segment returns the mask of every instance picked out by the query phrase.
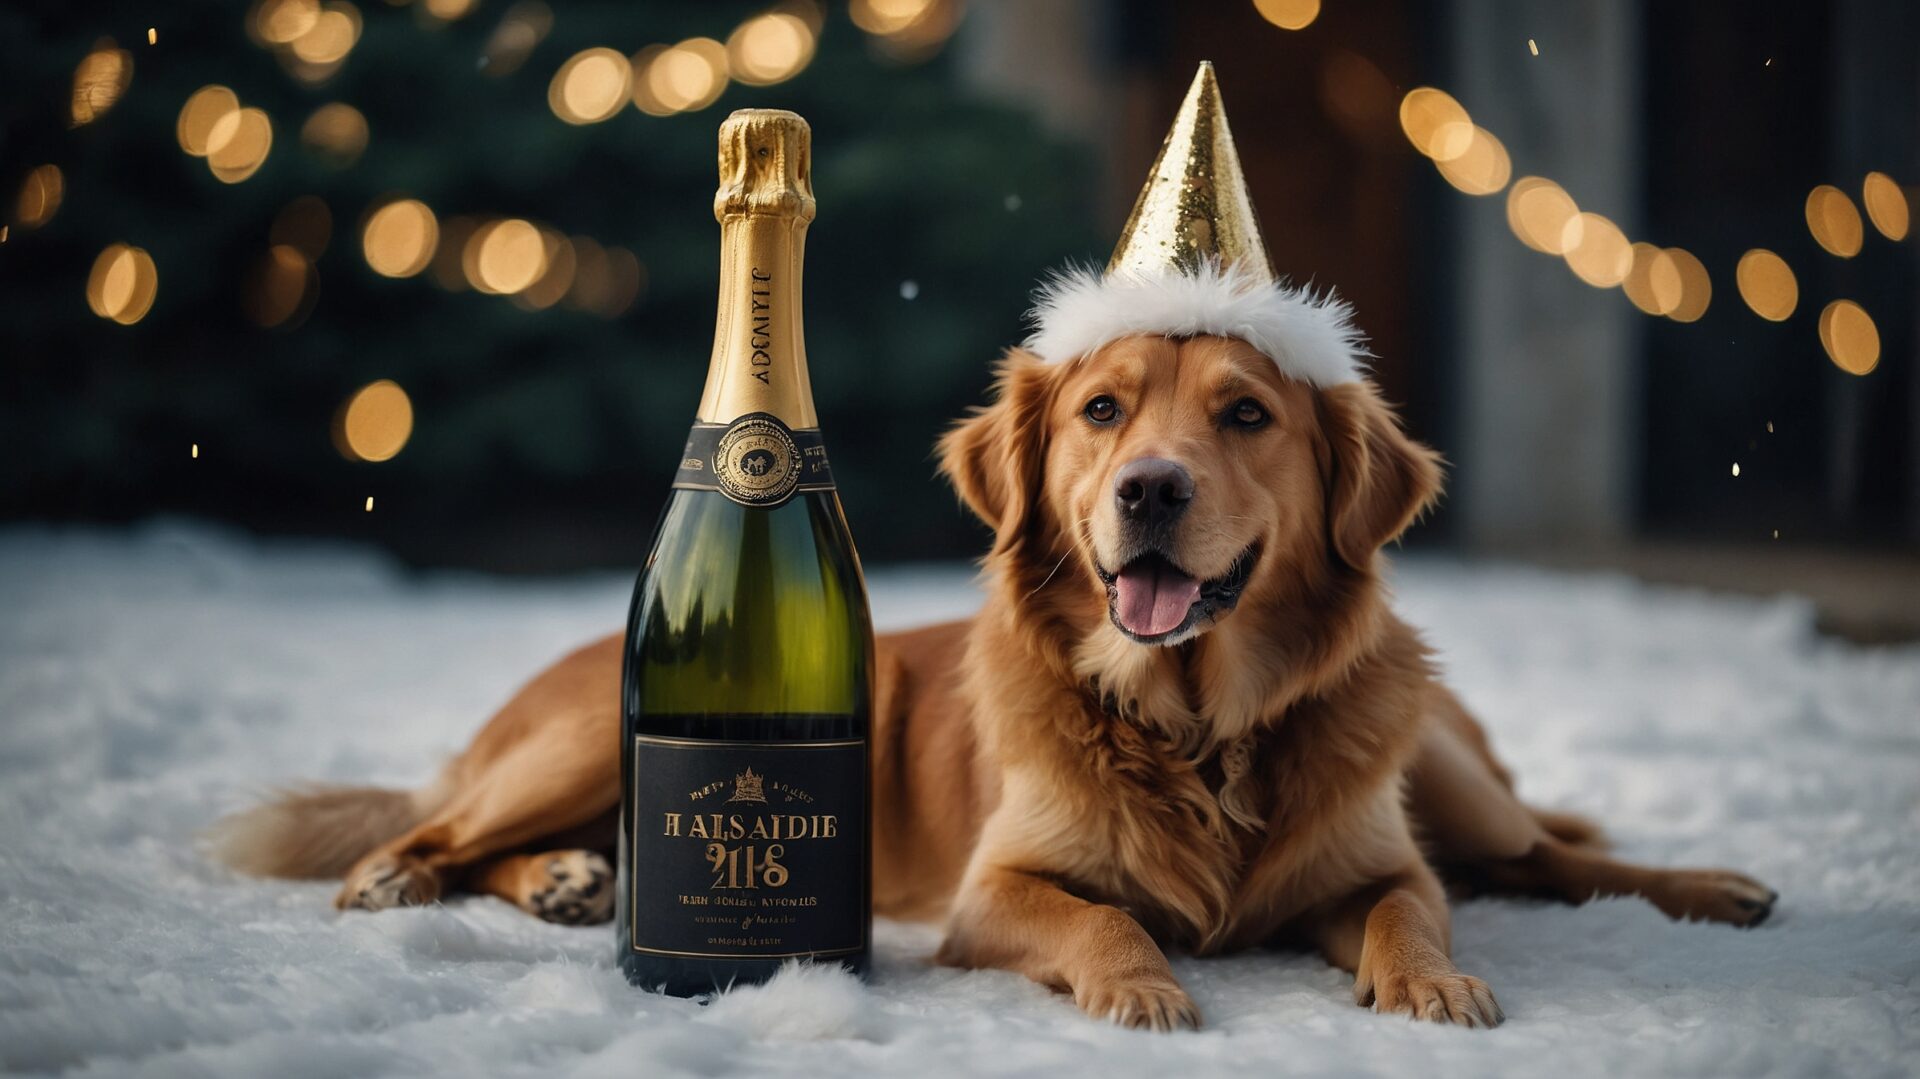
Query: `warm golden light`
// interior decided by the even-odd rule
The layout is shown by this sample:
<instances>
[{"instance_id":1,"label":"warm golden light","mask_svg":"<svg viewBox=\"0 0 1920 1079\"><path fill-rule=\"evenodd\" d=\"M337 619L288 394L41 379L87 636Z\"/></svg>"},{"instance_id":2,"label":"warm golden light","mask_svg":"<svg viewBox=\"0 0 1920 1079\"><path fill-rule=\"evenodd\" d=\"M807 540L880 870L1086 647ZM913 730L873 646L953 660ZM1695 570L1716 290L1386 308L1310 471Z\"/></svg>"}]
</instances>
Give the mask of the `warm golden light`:
<instances>
[{"instance_id":1,"label":"warm golden light","mask_svg":"<svg viewBox=\"0 0 1920 1079\"><path fill-rule=\"evenodd\" d=\"M1435 165L1444 179L1458 190L1471 195L1481 196L1494 194L1505 188L1511 174L1511 162L1504 145L1489 132L1476 126L1471 129L1469 145L1463 153L1449 159L1435 159Z\"/></svg>"},{"instance_id":2,"label":"warm golden light","mask_svg":"<svg viewBox=\"0 0 1920 1079\"><path fill-rule=\"evenodd\" d=\"M774 11L754 17L740 24L727 41L728 65L733 77L742 83L758 86L773 85L791 78L805 68L814 55L815 36L808 24L798 16L782 11Z\"/></svg>"},{"instance_id":3,"label":"warm golden light","mask_svg":"<svg viewBox=\"0 0 1920 1079\"><path fill-rule=\"evenodd\" d=\"M253 9L248 24L251 34L262 43L281 45L289 44L311 31L319 20L321 12L319 0L260 0Z\"/></svg>"},{"instance_id":4,"label":"warm golden light","mask_svg":"<svg viewBox=\"0 0 1920 1079\"><path fill-rule=\"evenodd\" d=\"M207 85L196 91L183 106L176 121L176 138L182 150L191 156L206 157L210 150L209 139L214 128L223 118L239 110L239 100L233 91L222 85Z\"/></svg>"},{"instance_id":5,"label":"warm golden light","mask_svg":"<svg viewBox=\"0 0 1920 1079\"><path fill-rule=\"evenodd\" d=\"M25 228L31 229L43 226L52 219L62 203L64 195L64 177L57 165L47 164L35 168L27 174L15 199L12 216L14 222Z\"/></svg>"},{"instance_id":6,"label":"warm golden light","mask_svg":"<svg viewBox=\"0 0 1920 1079\"><path fill-rule=\"evenodd\" d=\"M316 196L304 195L294 199L277 214L269 230L269 243L289 245L310 260L317 260L325 251L330 243L332 224L332 214L326 202Z\"/></svg>"},{"instance_id":7,"label":"warm golden light","mask_svg":"<svg viewBox=\"0 0 1920 1079\"><path fill-rule=\"evenodd\" d=\"M430 273L434 282L442 288L451 292L463 291L471 287L465 275L464 256L467 245L480 223L470 217L458 214L441 223L439 244L431 261Z\"/></svg>"},{"instance_id":8,"label":"warm golden light","mask_svg":"<svg viewBox=\"0 0 1920 1079\"><path fill-rule=\"evenodd\" d=\"M423 271L432 259L438 240L438 222L431 209L416 199L400 199L381 206L368 217L362 232L362 250L367 263L375 272L387 277L402 278L414 276Z\"/></svg>"},{"instance_id":9,"label":"warm golden light","mask_svg":"<svg viewBox=\"0 0 1920 1079\"><path fill-rule=\"evenodd\" d=\"M1830 254L1845 258L1856 256L1861 249L1864 229L1858 209L1844 192L1830 185L1819 185L1810 192L1805 204L1805 217L1809 230L1818 244Z\"/></svg>"},{"instance_id":10,"label":"warm golden light","mask_svg":"<svg viewBox=\"0 0 1920 1079\"><path fill-rule=\"evenodd\" d=\"M1699 259L1684 249L1674 246L1663 251L1664 258L1656 260L1652 278L1655 294L1663 300L1672 292L1678 291L1677 299L1666 313L1668 318L1685 323L1696 321L1709 309L1712 293L1711 278ZM1670 278L1677 280L1677 289L1668 283Z\"/></svg>"},{"instance_id":11,"label":"warm golden light","mask_svg":"<svg viewBox=\"0 0 1920 1079\"><path fill-rule=\"evenodd\" d=\"M1736 284L1743 300L1759 317L1776 322L1787 320L1797 306L1798 292L1796 278L1788 264L1772 251L1757 248L1745 252L1736 267Z\"/></svg>"},{"instance_id":12,"label":"warm golden light","mask_svg":"<svg viewBox=\"0 0 1920 1079\"><path fill-rule=\"evenodd\" d=\"M342 61L357 42L361 31L361 17L357 8L346 0L327 0L310 29L288 43L294 56L308 64L329 65Z\"/></svg>"},{"instance_id":13,"label":"warm golden light","mask_svg":"<svg viewBox=\"0 0 1920 1079\"><path fill-rule=\"evenodd\" d=\"M1465 109L1453 98L1443 91L1430 87L1420 87L1408 92L1402 99L1399 108L1400 124L1409 141L1418 152L1437 161L1449 161L1464 155L1472 148L1477 130Z\"/></svg>"},{"instance_id":14,"label":"warm golden light","mask_svg":"<svg viewBox=\"0 0 1920 1079\"><path fill-rule=\"evenodd\" d=\"M370 133L365 116L352 105L340 101L319 106L301 128L301 141L312 151L336 167L347 167L359 158L368 144Z\"/></svg>"},{"instance_id":15,"label":"warm golden light","mask_svg":"<svg viewBox=\"0 0 1920 1079\"><path fill-rule=\"evenodd\" d=\"M489 38L482 55L481 72L492 77L503 77L517 71L525 62L533 50L550 32L553 21L551 9L541 0L518 0L505 14Z\"/></svg>"},{"instance_id":16,"label":"warm golden light","mask_svg":"<svg viewBox=\"0 0 1920 1079\"><path fill-rule=\"evenodd\" d=\"M1321 5L1320 0L1254 0L1256 8L1261 16L1274 25L1287 30L1300 30L1311 24L1319 16Z\"/></svg>"},{"instance_id":17,"label":"warm golden light","mask_svg":"<svg viewBox=\"0 0 1920 1079\"><path fill-rule=\"evenodd\" d=\"M481 227L468 242L468 250L473 252L471 281L478 290L499 294L515 294L525 289L540 277L546 268L546 246L539 229L524 219L506 219Z\"/></svg>"},{"instance_id":18,"label":"warm golden light","mask_svg":"<svg viewBox=\"0 0 1920 1079\"><path fill-rule=\"evenodd\" d=\"M374 496L370 495L366 497L364 504L364 512L372 512L374 507Z\"/></svg>"},{"instance_id":19,"label":"warm golden light","mask_svg":"<svg viewBox=\"0 0 1920 1079\"><path fill-rule=\"evenodd\" d=\"M1627 236L1609 219L1596 213L1584 212L1563 227L1563 243L1567 265L1582 281L1595 287L1610 288L1622 284L1632 268L1633 254ZM1577 238L1569 242L1567 238L1575 234Z\"/></svg>"},{"instance_id":20,"label":"warm golden light","mask_svg":"<svg viewBox=\"0 0 1920 1079\"><path fill-rule=\"evenodd\" d=\"M719 42L707 38L693 38L649 56L646 68L645 83L650 104L667 113L699 110L713 103L723 92L727 82L726 49ZM636 94L635 103L645 111L654 111Z\"/></svg>"},{"instance_id":21,"label":"warm golden light","mask_svg":"<svg viewBox=\"0 0 1920 1079\"><path fill-rule=\"evenodd\" d=\"M1843 299L1831 302L1821 313L1818 326L1820 341L1831 361L1842 370L1854 375L1866 375L1876 368L1880 358L1880 341L1876 326L1870 316L1855 302Z\"/></svg>"},{"instance_id":22,"label":"warm golden light","mask_svg":"<svg viewBox=\"0 0 1920 1079\"><path fill-rule=\"evenodd\" d=\"M356 391L344 404L335 422L336 445L342 454L352 460L379 462L390 460L403 449L410 437L414 420L413 409L407 393L395 382L383 379L369 384ZM369 511L373 502L370 497L366 503Z\"/></svg>"},{"instance_id":23,"label":"warm golden light","mask_svg":"<svg viewBox=\"0 0 1920 1079\"><path fill-rule=\"evenodd\" d=\"M859 28L871 34L885 36L903 32L928 14L935 5L935 0L852 0L849 6L850 17Z\"/></svg>"},{"instance_id":24,"label":"warm golden light","mask_svg":"<svg viewBox=\"0 0 1920 1079\"><path fill-rule=\"evenodd\" d=\"M253 175L265 161L271 148L273 136L271 121L264 111L255 107L245 107L226 114L218 119L209 130L207 160L210 169L217 179L230 184L242 182Z\"/></svg>"},{"instance_id":25,"label":"warm golden light","mask_svg":"<svg viewBox=\"0 0 1920 1079\"><path fill-rule=\"evenodd\" d=\"M605 249L589 237L575 236L571 240L576 266L572 284L565 297L566 306L608 318L617 317L633 303L645 285L645 269L636 257L624 248Z\"/></svg>"},{"instance_id":26,"label":"warm golden light","mask_svg":"<svg viewBox=\"0 0 1920 1079\"><path fill-rule=\"evenodd\" d=\"M1557 183L1539 176L1525 176L1514 182L1507 196L1507 217L1510 228L1525 245L1544 254L1565 255L1568 241L1577 244L1580 238L1578 231L1568 232L1579 219L1578 205Z\"/></svg>"},{"instance_id":27,"label":"warm golden light","mask_svg":"<svg viewBox=\"0 0 1920 1079\"><path fill-rule=\"evenodd\" d=\"M561 120L575 125L599 122L612 117L627 102L631 88L631 68L626 56L610 48L597 47L584 50L569 58L557 71L550 82L548 97L550 108Z\"/></svg>"},{"instance_id":28,"label":"warm golden light","mask_svg":"<svg viewBox=\"0 0 1920 1079\"><path fill-rule=\"evenodd\" d=\"M318 275L312 263L305 254L291 245L275 244L257 266L243 292L243 303L247 316L259 326L270 328L296 324L311 310L312 301L317 299Z\"/></svg>"},{"instance_id":29,"label":"warm golden light","mask_svg":"<svg viewBox=\"0 0 1920 1079\"><path fill-rule=\"evenodd\" d=\"M454 21L464 17L473 11L478 0L425 0L424 7L428 14L437 19L444 21Z\"/></svg>"},{"instance_id":30,"label":"warm golden light","mask_svg":"<svg viewBox=\"0 0 1920 1079\"><path fill-rule=\"evenodd\" d=\"M569 238L555 230L541 227L545 267L539 278L512 299L517 305L530 310L539 310L551 307L565 297L572 285L577 266L573 243Z\"/></svg>"},{"instance_id":31,"label":"warm golden light","mask_svg":"<svg viewBox=\"0 0 1920 1079\"><path fill-rule=\"evenodd\" d=\"M1863 184L1862 200L1866 208L1868 216L1877 230L1890 240L1898 241L1906 238L1909 228L1909 205L1904 193L1896 182L1887 174L1875 171L1868 173Z\"/></svg>"},{"instance_id":32,"label":"warm golden light","mask_svg":"<svg viewBox=\"0 0 1920 1079\"><path fill-rule=\"evenodd\" d=\"M129 86L133 72L133 61L130 53L114 46L110 39L103 39L76 67L73 79L69 116L69 125L77 127L96 120L114 106Z\"/></svg>"},{"instance_id":33,"label":"warm golden light","mask_svg":"<svg viewBox=\"0 0 1920 1079\"><path fill-rule=\"evenodd\" d=\"M1635 242L1630 247L1631 265L1621 287L1633 305L1645 314L1660 316L1669 313L1679 302L1680 284L1678 273L1671 259L1657 246L1644 242ZM1664 265L1665 295L1657 294L1653 283L1653 273L1656 265Z\"/></svg>"},{"instance_id":34,"label":"warm golden light","mask_svg":"<svg viewBox=\"0 0 1920 1079\"><path fill-rule=\"evenodd\" d=\"M89 306L97 316L126 325L137 323L149 312L157 293L157 272L154 262L145 250L122 243L109 245L97 258L90 272L86 292Z\"/></svg>"}]
</instances>

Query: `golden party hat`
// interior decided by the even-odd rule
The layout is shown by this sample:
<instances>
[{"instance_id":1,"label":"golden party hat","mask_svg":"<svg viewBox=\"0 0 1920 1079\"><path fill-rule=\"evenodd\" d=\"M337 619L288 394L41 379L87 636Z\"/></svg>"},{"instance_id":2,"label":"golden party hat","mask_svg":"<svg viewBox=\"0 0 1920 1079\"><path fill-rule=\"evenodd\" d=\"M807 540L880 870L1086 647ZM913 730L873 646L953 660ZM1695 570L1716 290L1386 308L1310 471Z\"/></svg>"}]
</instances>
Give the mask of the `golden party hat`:
<instances>
[{"instance_id":1,"label":"golden party hat","mask_svg":"<svg viewBox=\"0 0 1920 1079\"><path fill-rule=\"evenodd\" d=\"M1072 362L1113 341L1136 334L1178 338L1208 335L1243 340L1271 359L1285 375L1321 388L1364 378L1367 353L1348 306L1329 291L1317 294L1279 282L1272 267L1224 112L1211 63L1202 63L1104 273L1072 267L1055 274L1037 290L1025 347L1047 363Z\"/></svg>"},{"instance_id":2,"label":"golden party hat","mask_svg":"<svg viewBox=\"0 0 1920 1079\"><path fill-rule=\"evenodd\" d=\"M1243 276L1268 283L1276 279L1228 123L1212 64L1202 61L1109 261L1108 273L1139 273L1171 266L1191 275L1205 262L1237 267Z\"/></svg>"}]
</instances>

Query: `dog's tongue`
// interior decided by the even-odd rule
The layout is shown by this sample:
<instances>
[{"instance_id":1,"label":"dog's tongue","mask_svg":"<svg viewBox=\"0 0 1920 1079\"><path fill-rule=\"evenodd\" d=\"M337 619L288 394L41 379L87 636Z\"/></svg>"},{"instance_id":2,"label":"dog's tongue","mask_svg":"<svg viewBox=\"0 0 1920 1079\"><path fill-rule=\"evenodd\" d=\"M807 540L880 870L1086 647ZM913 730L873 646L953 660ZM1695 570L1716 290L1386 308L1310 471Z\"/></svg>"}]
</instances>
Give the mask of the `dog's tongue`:
<instances>
[{"instance_id":1,"label":"dog's tongue","mask_svg":"<svg viewBox=\"0 0 1920 1079\"><path fill-rule=\"evenodd\" d=\"M1135 635L1146 637L1159 636L1175 629L1184 621L1200 590L1200 582L1175 569L1158 557L1139 558L1119 572L1115 580L1117 596L1116 613L1123 626Z\"/></svg>"}]
</instances>

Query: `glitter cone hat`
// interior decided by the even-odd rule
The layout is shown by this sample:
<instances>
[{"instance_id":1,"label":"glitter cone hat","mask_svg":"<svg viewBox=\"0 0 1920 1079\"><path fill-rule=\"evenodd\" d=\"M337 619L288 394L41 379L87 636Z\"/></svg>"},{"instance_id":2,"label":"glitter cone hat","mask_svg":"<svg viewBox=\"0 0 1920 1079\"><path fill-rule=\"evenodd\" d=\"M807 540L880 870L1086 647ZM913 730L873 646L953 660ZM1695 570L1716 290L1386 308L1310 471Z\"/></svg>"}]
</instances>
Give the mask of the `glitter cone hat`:
<instances>
[{"instance_id":1,"label":"glitter cone hat","mask_svg":"<svg viewBox=\"0 0 1920 1079\"><path fill-rule=\"evenodd\" d=\"M1245 339L1291 377L1321 387L1358 380L1364 373L1365 348L1346 304L1329 293L1317 296L1276 279L1244 178L1211 64L1202 62L1105 271L1071 269L1057 274L1038 289L1026 347L1048 362L1070 362L1118 338L1139 334L1182 337L1206 334Z\"/></svg>"}]
</instances>

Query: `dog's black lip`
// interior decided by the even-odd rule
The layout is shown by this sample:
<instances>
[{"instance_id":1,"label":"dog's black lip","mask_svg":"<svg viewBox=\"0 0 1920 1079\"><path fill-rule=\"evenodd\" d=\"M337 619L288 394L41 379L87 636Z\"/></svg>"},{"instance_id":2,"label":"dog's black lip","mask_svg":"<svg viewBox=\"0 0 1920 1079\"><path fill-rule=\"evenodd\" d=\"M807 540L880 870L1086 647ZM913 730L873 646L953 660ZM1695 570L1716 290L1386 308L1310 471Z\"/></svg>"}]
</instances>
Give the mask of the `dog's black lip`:
<instances>
[{"instance_id":1,"label":"dog's black lip","mask_svg":"<svg viewBox=\"0 0 1920 1079\"><path fill-rule=\"evenodd\" d=\"M1122 624L1115 611L1117 571L1109 571L1095 559L1094 571L1108 592L1110 622L1125 636L1137 643L1156 644L1182 634L1203 618L1217 615L1235 607L1260 553L1260 545L1257 541L1246 547L1223 574L1201 582L1199 595L1180 624L1162 635L1142 635L1135 633ZM1162 551L1152 549L1139 552L1122 564L1122 569L1148 557L1158 558L1176 571L1193 576Z\"/></svg>"}]
</instances>

